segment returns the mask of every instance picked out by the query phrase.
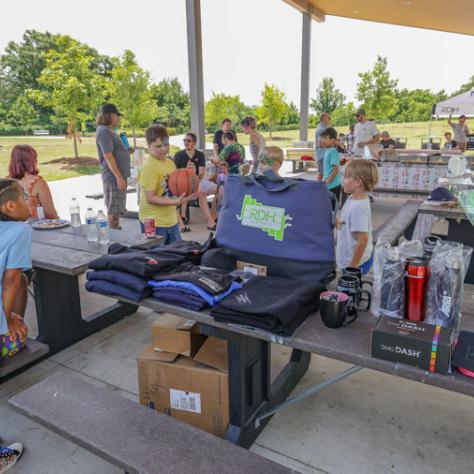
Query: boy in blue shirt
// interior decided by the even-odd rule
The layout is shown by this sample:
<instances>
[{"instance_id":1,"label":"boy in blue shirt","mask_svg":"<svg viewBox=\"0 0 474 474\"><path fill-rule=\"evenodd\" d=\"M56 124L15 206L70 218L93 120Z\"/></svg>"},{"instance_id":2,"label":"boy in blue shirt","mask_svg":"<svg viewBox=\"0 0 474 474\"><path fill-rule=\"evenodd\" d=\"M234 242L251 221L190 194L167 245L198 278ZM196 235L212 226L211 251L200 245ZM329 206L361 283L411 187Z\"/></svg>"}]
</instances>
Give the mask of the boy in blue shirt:
<instances>
[{"instance_id":1,"label":"boy in blue shirt","mask_svg":"<svg viewBox=\"0 0 474 474\"><path fill-rule=\"evenodd\" d=\"M27 335L27 327L23 321L27 300L27 290L28 282L22 271L31 268L31 259L30 255L32 232L31 227L23 221L27 220L30 214L28 204L25 199L24 191L20 184L14 180L6 179L0 179L0 293L1 297L0 318L0 361L15 354L23 348ZM0 474L10 469L20 457L23 451L23 446L19 443L15 443L7 447L0 446Z\"/></svg>"},{"instance_id":2,"label":"boy in blue shirt","mask_svg":"<svg viewBox=\"0 0 474 474\"><path fill-rule=\"evenodd\" d=\"M320 134L320 146L325 149L323 165L323 180L327 183L328 189L336 195L338 202L341 192L341 183L342 183L340 171L340 162L339 155L336 149L337 133L335 129L331 127L329 127Z\"/></svg>"}]
</instances>

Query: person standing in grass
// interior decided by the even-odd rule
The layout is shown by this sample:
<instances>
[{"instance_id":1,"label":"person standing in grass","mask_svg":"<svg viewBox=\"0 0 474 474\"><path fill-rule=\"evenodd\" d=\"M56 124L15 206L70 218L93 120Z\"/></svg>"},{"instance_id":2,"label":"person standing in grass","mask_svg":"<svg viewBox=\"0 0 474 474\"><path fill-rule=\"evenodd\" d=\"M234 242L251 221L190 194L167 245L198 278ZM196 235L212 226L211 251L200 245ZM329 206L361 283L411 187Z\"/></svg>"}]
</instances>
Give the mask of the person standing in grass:
<instances>
[{"instance_id":1,"label":"person standing in grass","mask_svg":"<svg viewBox=\"0 0 474 474\"><path fill-rule=\"evenodd\" d=\"M461 115L458 120L458 123L453 123L451 119L451 114L448 119L448 123L452 128L454 132L454 140L457 144L457 148L463 152L466 150L467 142L467 137L470 133L469 129L466 122L466 115Z\"/></svg>"},{"instance_id":2,"label":"person standing in grass","mask_svg":"<svg viewBox=\"0 0 474 474\"><path fill-rule=\"evenodd\" d=\"M256 130L257 126L255 118L250 116L246 116L240 123L240 127L245 134L249 135L249 146L250 154L252 158L253 162L251 172L256 173L259 166L258 158L261 151L266 146L266 142L264 137Z\"/></svg>"},{"instance_id":3,"label":"person standing in grass","mask_svg":"<svg viewBox=\"0 0 474 474\"><path fill-rule=\"evenodd\" d=\"M96 130L96 141L102 177L104 193L104 199L107 210L109 225L111 228L120 229L120 217L126 213L126 201L127 179L130 175L130 154L134 152L133 148L127 149L116 132L120 124L120 114L116 106L107 102L101 108L96 118L97 129Z\"/></svg>"}]
</instances>

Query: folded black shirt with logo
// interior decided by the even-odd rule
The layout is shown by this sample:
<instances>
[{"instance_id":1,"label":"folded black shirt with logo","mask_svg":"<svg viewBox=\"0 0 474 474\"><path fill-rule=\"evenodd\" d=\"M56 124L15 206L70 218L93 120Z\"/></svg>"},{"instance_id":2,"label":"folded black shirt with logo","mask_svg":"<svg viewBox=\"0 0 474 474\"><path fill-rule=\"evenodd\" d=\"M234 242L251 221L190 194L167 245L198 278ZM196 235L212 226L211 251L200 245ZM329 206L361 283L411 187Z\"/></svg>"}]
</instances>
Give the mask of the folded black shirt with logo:
<instances>
[{"instance_id":1,"label":"folded black shirt with logo","mask_svg":"<svg viewBox=\"0 0 474 474\"><path fill-rule=\"evenodd\" d=\"M229 295L212 308L211 314L217 322L231 323L264 329L283 336L290 336L300 324L311 314L318 310L320 293L326 288L319 283L307 283L300 281L283 278L267 276L255 276L243 288Z\"/></svg>"}]
</instances>

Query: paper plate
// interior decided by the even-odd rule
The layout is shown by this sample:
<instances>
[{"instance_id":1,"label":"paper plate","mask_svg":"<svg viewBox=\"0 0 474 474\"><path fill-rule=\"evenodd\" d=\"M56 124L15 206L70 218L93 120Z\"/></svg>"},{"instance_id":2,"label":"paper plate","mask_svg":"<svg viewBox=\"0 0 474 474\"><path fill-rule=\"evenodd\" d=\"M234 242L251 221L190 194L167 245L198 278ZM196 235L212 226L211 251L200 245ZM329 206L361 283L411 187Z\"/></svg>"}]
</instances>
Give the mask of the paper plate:
<instances>
[{"instance_id":1,"label":"paper plate","mask_svg":"<svg viewBox=\"0 0 474 474\"><path fill-rule=\"evenodd\" d=\"M50 230L62 228L66 227L70 225L70 221L62 219L47 219L42 222L36 222L31 226L35 229L42 230Z\"/></svg>"}]
</instances>

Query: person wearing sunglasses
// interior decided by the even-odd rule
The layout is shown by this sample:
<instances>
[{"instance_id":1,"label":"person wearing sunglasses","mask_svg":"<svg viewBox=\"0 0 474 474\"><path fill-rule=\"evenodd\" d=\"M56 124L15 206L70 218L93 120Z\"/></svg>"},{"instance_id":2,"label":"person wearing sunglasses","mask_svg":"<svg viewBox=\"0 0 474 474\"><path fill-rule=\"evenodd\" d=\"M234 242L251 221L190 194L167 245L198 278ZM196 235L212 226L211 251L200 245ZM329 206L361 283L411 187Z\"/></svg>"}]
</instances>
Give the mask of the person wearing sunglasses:
<instances>
[{"instance_id":1,"label":"person wearing sunglasses","mask_svg":"<svg viewBox=\"0 0 474 474\"><path fill-rule=\"evenodd\" d=\"M356 111L355 117L357 122L354 128L354 143L352 151L355 155L366 156L363 149L366 147L371 157L377 158L378 156L380 137L380 133L374 121L367 120L366 111L362 108Z\"/></svg>"},{"instance_id":2,"label":"person wearing sunglasses","mask_svg":"<svg viewBox=\"0 0 474 474\"><path fill-rule=\"evenodd\" d=\"M187 132L183 140L184 149L178 152L174 156L174 162L177 168L189 168L200 178L200 185L198 195L199 206L207 222L207 228L210 230L216 230L216 222L212 217L209 208L207 197L216 194L217 184L205 179L205 174L206 166L204 153L196 148L197 140L197 136L191 132ZM182 203L180 213L184 228L188 228L188 220L186 216L187 203Z\"/></svg>"}]
</instances>

